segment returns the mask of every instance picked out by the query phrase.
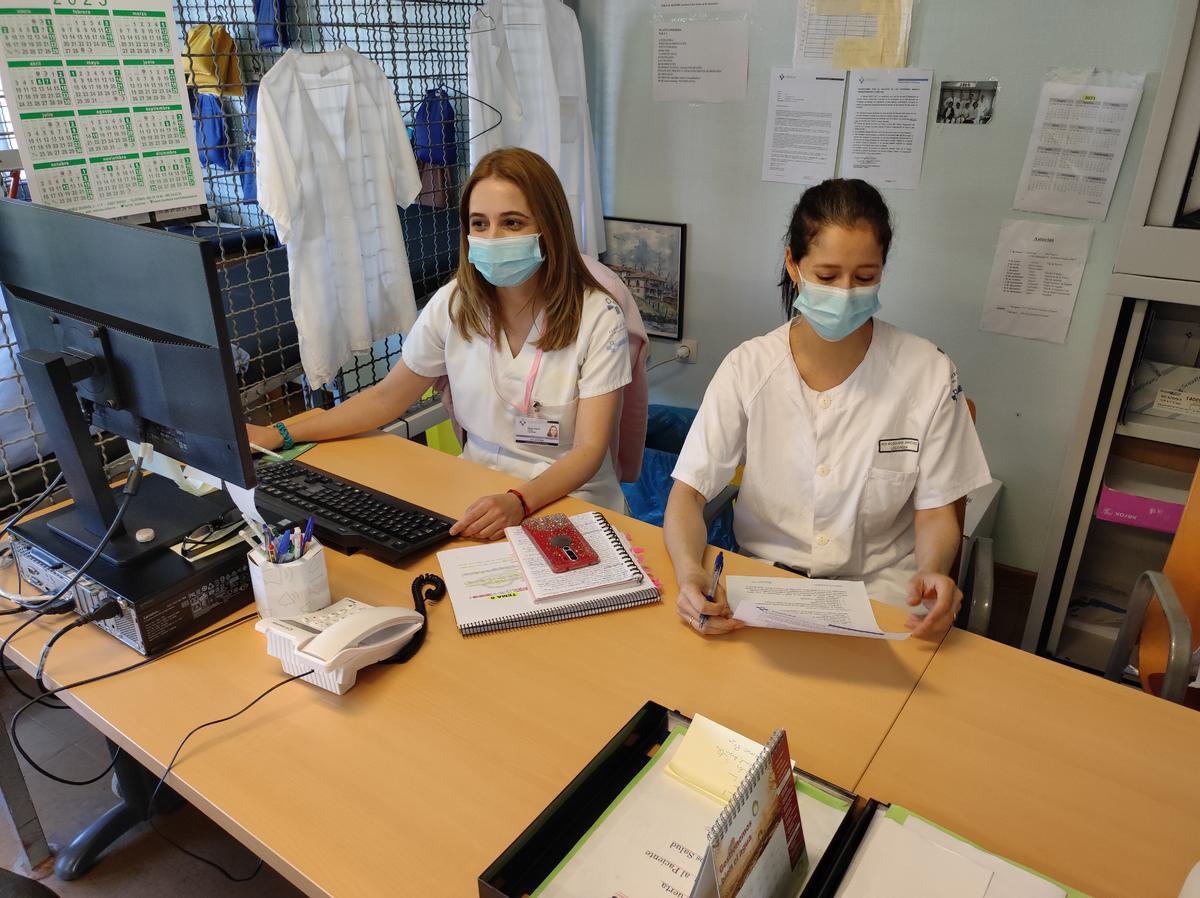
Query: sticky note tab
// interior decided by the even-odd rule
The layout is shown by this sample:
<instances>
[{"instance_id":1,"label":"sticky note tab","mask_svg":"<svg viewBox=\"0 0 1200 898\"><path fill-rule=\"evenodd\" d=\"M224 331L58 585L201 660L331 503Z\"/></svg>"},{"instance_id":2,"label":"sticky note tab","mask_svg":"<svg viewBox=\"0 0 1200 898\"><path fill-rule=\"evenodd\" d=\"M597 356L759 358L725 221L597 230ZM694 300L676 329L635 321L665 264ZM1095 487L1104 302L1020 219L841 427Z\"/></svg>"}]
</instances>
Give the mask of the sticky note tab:
<instances>
[{"instance_id":1,"label":"sticky note tab","mask_svg":"<svg viewBox=\"0 0 1200 898\"><path fill-rule=\"evenodd\" d=\"M865 7L877 4L880 0L816 0L814 10L817 15L834 16L846 16L859 15L867 13Z\"/></svg>"}]
</instances>

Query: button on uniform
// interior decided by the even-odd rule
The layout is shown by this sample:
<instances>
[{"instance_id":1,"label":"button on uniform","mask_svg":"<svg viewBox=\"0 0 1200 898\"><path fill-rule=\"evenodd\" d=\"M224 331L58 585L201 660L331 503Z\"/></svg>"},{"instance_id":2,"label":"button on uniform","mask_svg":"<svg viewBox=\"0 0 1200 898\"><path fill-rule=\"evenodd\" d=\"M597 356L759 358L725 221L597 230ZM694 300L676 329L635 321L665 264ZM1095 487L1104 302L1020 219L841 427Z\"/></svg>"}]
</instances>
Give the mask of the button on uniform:
<instances>
[{"instance_id":1,"label":"button on uniform","mask_svg":"<svg viewBox=\"0 0 1200 898\"><path fill-rule=\"evenodd\" d=\"M819 476L824 477L828 476L831 470L829 466L825 464L821 464L816 468L816 472Z\"/></svg>"},{"instance_id":2,"label":"button on uniform","mask_svg":"<svg viewBox=\"0 0 1200 898\"><path fill-rule=\"evenodd\" d=\"M824 546L828 544L829 538L824 534L818 534L815 538L815 542L820 546Z\"/></svg>"},{"instance_id":3,"label":"button on uniform","mask_svg":"<svg viewBox=\"0 0 1200 898\"><path fill-rule=\"evenodd\" d=\"M828 409L832 404L832 399L827 396L821 396L819 400L819 404L822 409Z\"/></svg>"}]
</instances>

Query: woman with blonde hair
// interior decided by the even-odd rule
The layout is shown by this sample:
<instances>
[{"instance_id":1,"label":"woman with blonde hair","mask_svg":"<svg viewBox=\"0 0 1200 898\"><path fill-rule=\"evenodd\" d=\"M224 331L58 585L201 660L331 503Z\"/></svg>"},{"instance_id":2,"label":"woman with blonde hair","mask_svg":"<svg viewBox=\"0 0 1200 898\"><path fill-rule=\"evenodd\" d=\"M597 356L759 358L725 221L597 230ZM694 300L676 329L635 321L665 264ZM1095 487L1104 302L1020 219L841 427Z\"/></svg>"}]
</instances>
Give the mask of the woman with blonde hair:
<instances>
[{"instance_id":1,"label":"woman with blonde hair","mask_svg":"<svg viewBox=\"0 0 1200 898\"><path fill-rule=\"evenodd\" d=\"M432 297L403 343L401 359L383 380L325 413L290 425L248 426L251 442L273 449L290 439L296 442L333 439L366 431L394 421L440 377L447 377L454 396L455 415L466 432L465 458L524 479L519 488L479 498L464 511L450 533L480 539L495 538L536 510L568 494L620 511L624 501L609 453L622 388L632 380L626 323L620 308L589 272L577 246L567 200L556 173L542 157L521 148L504 148L482 157L463 189L460 205L460 257L456 277Z\"/></svg>"}]
</instances>

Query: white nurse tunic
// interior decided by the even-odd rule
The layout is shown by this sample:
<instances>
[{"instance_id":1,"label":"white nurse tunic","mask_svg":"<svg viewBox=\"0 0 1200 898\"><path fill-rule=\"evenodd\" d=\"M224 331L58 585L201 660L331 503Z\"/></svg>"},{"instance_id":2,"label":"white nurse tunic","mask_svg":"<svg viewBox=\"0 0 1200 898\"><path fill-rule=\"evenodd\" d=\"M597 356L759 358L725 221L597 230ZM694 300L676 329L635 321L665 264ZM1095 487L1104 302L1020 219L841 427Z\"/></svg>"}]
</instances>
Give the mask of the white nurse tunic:
<instances>
[{"instance_id":1,"label":"white nurse tunic","mask_svg":"<svg viewBox=\"0 0 1200 898\"><path fill-rule=\"evenodd\" d=\"M930 342L876 319L870 347L857 369L840 385L824 392L812 391L802 380L791 355L788 325L742 344L725 359L708 388L672 476L711 499L729 482L739 464L746 464L735 513L734 532L743 551L810 572L811 577L865 580L871 598L904 606L910 579L915 572L915 510L945 506L990 481L990 474L952 362Z\"/></svg>"},{"instance_id":2,"label":"white nurse tunic","mask_svg":"<svg viewBox=\"0 0 1200 898\"><path fill-rule=\"evenodd\" d=\"M526 480L538 476L573 447L578 401L622 389L631 379L626 322L618 304L603 292L590 291L585 295L578 334L573 345L543 354L533 380L531 414L559 423L559 446L516 442L515 429L537 351L536 345L543 323L540 315L519 353L514 358L501 331L501 350L485 337L463 338L449 316L454 280L435 293L402 344L402 361L416 374L426 377L448 377L453 394L455 415L468 435L463 457ZM624 511L624 497L607 451L600 468L591 480L571 495L617 511Z\"/></svg>"}]
</instances>

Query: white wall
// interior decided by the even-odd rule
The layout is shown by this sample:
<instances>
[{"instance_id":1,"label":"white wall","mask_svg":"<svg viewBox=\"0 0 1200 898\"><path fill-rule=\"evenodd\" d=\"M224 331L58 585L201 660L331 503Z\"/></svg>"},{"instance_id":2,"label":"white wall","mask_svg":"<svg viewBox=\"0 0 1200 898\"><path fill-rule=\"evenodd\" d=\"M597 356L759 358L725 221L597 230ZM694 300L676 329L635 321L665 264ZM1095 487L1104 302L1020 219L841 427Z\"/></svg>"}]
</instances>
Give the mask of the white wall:
<instances>
[{"instance_id":1,"label":"white wall","mask_svg":"<svg viewBox=\"0 0 1200 898\"><path fill-rule=\"evenodd\" d=\"M884 319L934 340L957 362L967 394L979 405L979 431L994 475L1006 483L996 532L999 562L1035 570L1094 343L1099 315L1166 47L1175 4L1169 0L919 0L911 37L909 65L933 68L937 80L999 80L996 116L987 127L929 123L921 184L916 191L886 191L897 229L881 293ZM652 400L696 406L723 355L741 342L781 323L777 287L784 233L800 188L760 181L767 76L771 67L791 65L796 0L752 0L749 90L745 102L728 104L655 103L651 97L653 0L581 0L579 14L587 58L590 99L607 214L688 223L684 334L699 340L699 364L665 366L652 373ZM1098 223L1067 343L1061 346L980 332L978 326L998 230L1004 217L1038 217L1010 210L1045 71L1052 66L1093 66L1150 74L1107 221ZM666 357L672 344L656 344L654 357Z\"/></svg>"}]
</instances>

